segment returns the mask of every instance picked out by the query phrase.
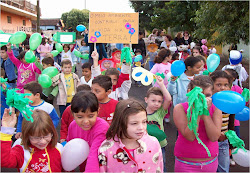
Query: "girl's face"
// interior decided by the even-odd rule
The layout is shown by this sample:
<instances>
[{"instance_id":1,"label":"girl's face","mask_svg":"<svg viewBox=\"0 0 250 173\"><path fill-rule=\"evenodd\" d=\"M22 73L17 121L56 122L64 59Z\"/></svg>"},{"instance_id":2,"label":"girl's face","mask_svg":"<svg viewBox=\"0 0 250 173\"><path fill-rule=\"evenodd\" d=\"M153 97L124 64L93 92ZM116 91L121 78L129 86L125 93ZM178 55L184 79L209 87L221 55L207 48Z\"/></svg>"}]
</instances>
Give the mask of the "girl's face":
<instances>
[{"instance_id":1,"label":"girl's face","mask_svg":"<svg viewBox=\"0 0 250 173\"><path fill-rule=\"evenodd\" d=\"M199 73L202 69L203 65L202 61L197 62L193 67L188 66L188 70L189 70L194 74L199 74Z\"/></svg>"},{"instance_id":2,"label":"girl's face","mask_svg":"<svg viewBox=\"0 0 250 173\"><path fill-rule=\"evenodd\" d=\"M146 120L147 122L146 112L144 111L142 111L136 114L133 114L128 116L127 129L127 133L130 138L137 140L141 138L143 138L142 137L146 131L147 125Z\"/></svg>"},{"instance_id":3,"label":"girl's face","mask_svg":"<svg viewBox=\"0 0 250 173\"><path fill-rule=\"evenodd\" d=\"M224 78L220 77L222 78L217 78L214 82L214 93L221 91L227 90L231 90L230 85L230 84L227 78Z\"/></svg>"},{"instance_id":4,"label":"girl's face","mask_svg":"<svg viewBox=\"0 0 250 173\"><path fill-rule=\"evenodd\" d=\"M94 112L92 112L88 109L87 108L86 112L83 112L73 113L75 121L79 127L80 127L84 130L86 131L91 129L95 124L98 113L98 111Z\"/></svg>"},{"instance_id":5,"label":"girl's face","mask_svg":"<svg viewBox=\"0 0 250 173\"><path fill-rule=\"evenodd\" d=\"M30 136L29 139L31 144L41 150L45 149L50 142L53 136L53 134L51 133L47 134L49 135L41 136Z\"/></svg>"},{"instance_id":6,"label":"girl's face","mask_svg":"<svg viewBox=\"0 0 250 173\"><path fill-rule=\"evenodd\" d=\"M66 46L64 47L63 48L64 52L68 52L69 50L70 49Z\"/></svg>"},{"instance_id":7,"label":"girl's face","mask_svg":"<svg viewBox=\"0 0 250 173\"><path fill-rule=\"evenodd\" d=\"M193 56L195 57L199 55L201 55L198 49L193 49Z\"/></svg>"},{"instance_id":8,"label":"girl's face","mask_svg":"<svg viewBox=\"0 0 250 173\"><path fill-rule=\"evenodd\" d=\"M207 97L212 97L213 93L213 87L211 86L209 87L208 87L203 90L203 94Z\"/></svg>"},{"instance_id":9,"label":"girl's face","mask_svg":"<svg viewBox=\"0 0 250 173\"><path fill-rule=\"evenodd\" d=\"M86 46L86 44L83 40L81 43L82 46Z\"/></svg>"}]
</instances>

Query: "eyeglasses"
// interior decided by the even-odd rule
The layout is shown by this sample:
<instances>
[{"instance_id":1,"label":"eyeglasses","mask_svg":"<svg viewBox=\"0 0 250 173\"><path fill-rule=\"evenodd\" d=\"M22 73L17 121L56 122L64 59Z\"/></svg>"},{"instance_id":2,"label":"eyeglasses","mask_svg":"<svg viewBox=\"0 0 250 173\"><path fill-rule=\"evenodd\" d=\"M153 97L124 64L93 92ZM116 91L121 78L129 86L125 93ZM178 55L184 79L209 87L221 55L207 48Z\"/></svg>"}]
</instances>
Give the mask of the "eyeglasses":
<instances>
[{"instance_id":1,"label":"eyeglasses","mask_svg":"<svg viewBox=\"0 0 250 173\"><path fill-rule=\"evenodd\" d=\"M54 135L50 133L50 134L46 136L38 137L30 136L29 139L35 142L38 142L42 140L43 139L47 141L51 140L51 139L53 136Z\"/></svg>"}]
</instances>

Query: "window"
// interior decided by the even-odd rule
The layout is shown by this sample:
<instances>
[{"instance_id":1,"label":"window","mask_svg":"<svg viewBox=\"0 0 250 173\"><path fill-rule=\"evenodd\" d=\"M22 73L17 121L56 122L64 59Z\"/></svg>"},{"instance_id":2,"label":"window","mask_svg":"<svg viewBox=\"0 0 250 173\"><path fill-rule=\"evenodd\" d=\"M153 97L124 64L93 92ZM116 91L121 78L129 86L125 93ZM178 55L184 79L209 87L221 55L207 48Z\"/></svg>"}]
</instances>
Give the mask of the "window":
<instances>
[{"instance_id":1,"label":"window","mask_svg":"<svg viewBox=\"0 0 250 173\"><path fill-rule=\"evenodd\" d=\"M8 23L12 23L11 18L11 16L7 16L7 21Z\"/></svg>"},{"instance_id":2,"label":"window","mask_svg":"<svg viewBox=\"0 0 250 173\"><path fill-rule=\"evenodd\" d=\"M23 20L23 26L26 26L26 22L27 21Z\"/></svg>"}]
</instances>

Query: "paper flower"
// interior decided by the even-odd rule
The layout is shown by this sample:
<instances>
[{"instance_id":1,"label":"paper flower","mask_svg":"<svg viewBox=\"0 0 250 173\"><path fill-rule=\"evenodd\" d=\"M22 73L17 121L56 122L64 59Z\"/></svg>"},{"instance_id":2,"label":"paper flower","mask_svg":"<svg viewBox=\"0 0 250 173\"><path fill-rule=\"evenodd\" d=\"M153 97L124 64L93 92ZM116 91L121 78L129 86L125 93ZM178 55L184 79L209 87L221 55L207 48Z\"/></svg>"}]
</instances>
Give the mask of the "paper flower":
<instances>
[{"instance_id":1,"label":"paper flower","mask_svg":"<svg viewBox=\"0 0 250 173\"><path fill-rule=\"evenodd\" d=\"M130 29L131 28L131 24L130 23L126 23L125 26L126 29Z\"/></svg>"},{"instance_id":2,"label":"paper flower","mask_svg":"<svg viewBox=\"0 0 250 173\"><path fill-rule=\"evenodd\" d=\"M95 31L95 35L97 39L98 38L102 35L101 34L99 31Z\"/></svg>"},{"instance_id":3,"label":"paper flower","mask_svg":"<svg viewBox=\"0 0 250 173\"><path fill-rule=\"evenodd\" d=\"M133 35L135 33L135 29L134 28L130 28L129 30L129 34Z\"/></svg>"},{"instance_id":4,"label":"paper flower","mask_svg":"<svg viewBox=\"0 0 250 173\"><path fill-rule=\"evenodd\" d=\"M90 41L94 43L97 41L97 38L93 36L91 36Z\"/></svg>"}]
</instances>

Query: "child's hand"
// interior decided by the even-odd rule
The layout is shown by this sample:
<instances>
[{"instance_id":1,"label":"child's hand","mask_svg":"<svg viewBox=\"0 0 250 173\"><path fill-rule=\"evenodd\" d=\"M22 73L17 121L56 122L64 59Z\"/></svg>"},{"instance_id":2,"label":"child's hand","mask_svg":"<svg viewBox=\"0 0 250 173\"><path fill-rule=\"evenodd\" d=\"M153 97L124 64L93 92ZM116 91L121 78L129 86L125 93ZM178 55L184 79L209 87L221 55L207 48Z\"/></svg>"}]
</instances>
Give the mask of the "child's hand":
<instances>
[{"instance_id":1,"label":"child's hand","mask_svg":"<svg viewBox=\"0 0 250 173\"><path fill-rule=\"evenodd\" d=\"M11 43L7 43L6 47L7 47L8 52L11 52Z\"/></svg>"},{"instance_id":2,"label":"child's hand","mask_svg":"<svg viewBox=\"0 0 250 173\"><path fill-rule=\"evenodd\" d=\"M212 104L212 98L210 97L206 97L207 104L208 108L208 110L211 108Z\"/></svg>"},{"instance_id":3,"label":"child's hand","mask_svg":"<svg viewBox=\"0 0 250 173\"><path fill-rule=\"evenodd\" d=\"M67 140L65 139L60 139L60 143L62 143Z\"/></svg>"},{"instance_id":4,"label":"child's hand","mask_svg":"<svg viewBox=\"0 0 250 173\"><path fill-rule=\"evenodd\" d=\"M17 139L21 138L22 134L23 133L19 132L17 134L16 132L15 138Z\"/></svg>"},{"instance_id":5,"label":"child's hand","mask_svg":"<svg viewBox=\"0 0 250 173\"><path fill-rule=\"evenodd\" d=\"M95 62L96 59L98 62L99 58L99 55L97 51L95 50L94 50L91 55L91 56Z\"/></svg>"},{"instance_id":6,"label":"child's hand","mask_svg":"<svg viewBox=\"0 0 250 173\"><path fill-rule=\"evenodd\" d=\"M6 90L7 87L5 83L2 83L1 85L4 91L5 90Z\"/></svg>"},{"instance_id":7,"label":"child's hand","mask_svg":"<svg viewBox=\"0 0 250 173\"><path fill-rule=\"evenodd\" d=\"M17 120L16 113L15 115L15 110L16 109L12 108L12 113L11 115L9 114L10 110L6 108L5 107L4 113L2 119L2 126L5 127L10 127L14 128L16 124Z\"/></svg>"},{"instance_id":8,"label":"child's hand","mask_svg":"<svg viewBox=\"0 0 250 173\"><path fill-rule=\"evenodd\" d=\"M171 77L171 81L177 81L175 80L179 77L175 76L172 75Z\"/></svg>"},{"instance_id":9,"label":"child's hand","mask_svg":"<svg viewBox=\"0 0 250 173\"><path fill-rule=\"evenodd\" d=\"M164 85L164 81L161 76L156 76L156 82L160 85L158 86Z\"/></svg>"}]
</instances>

